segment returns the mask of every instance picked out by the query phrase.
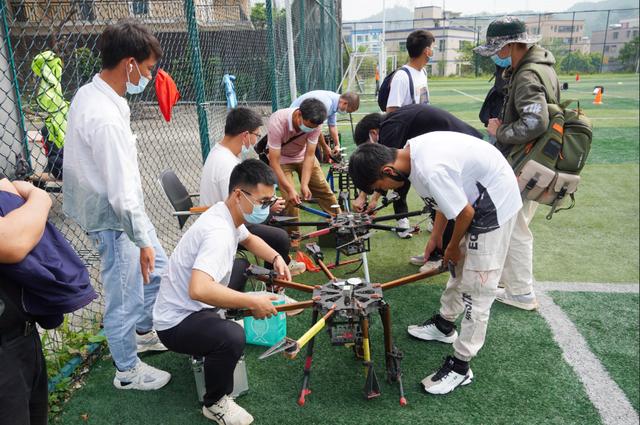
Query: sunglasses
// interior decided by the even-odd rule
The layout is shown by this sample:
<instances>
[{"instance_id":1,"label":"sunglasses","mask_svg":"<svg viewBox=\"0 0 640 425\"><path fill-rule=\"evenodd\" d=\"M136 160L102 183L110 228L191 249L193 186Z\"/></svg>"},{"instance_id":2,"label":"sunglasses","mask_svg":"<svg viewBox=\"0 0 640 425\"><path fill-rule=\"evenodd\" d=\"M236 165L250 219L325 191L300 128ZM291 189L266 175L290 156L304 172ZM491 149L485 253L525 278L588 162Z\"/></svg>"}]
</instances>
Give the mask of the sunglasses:
<instances>
[{"instance_id":1,"label":"sunglasses","mask_svg":"<svg viewBox=\"0 0 640 425\"><path fill-rule=\"evenodd\" d=\"M263 209L267 209L274 205L277 201L278 199L275 195L269 199L256 200L251 193L246 191L242 189L240 189L244 196L254 205L255 205L255 201L260 204L261 208Z\"/></svg>"}]
</instances>

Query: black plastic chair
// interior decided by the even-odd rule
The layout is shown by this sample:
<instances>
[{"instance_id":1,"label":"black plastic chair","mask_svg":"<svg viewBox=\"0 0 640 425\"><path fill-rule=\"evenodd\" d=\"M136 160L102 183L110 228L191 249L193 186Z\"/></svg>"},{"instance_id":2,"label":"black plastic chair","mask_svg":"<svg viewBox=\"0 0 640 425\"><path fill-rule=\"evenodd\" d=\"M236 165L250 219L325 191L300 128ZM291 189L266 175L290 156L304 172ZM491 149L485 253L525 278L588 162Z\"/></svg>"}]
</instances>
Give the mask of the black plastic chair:
<instances>
[{"instance_id":1,"label":"black plastic chair","mask_svg":"<svg viewBox=\"0 0 640 425\"><path fill-rule=\"evenodd\" d=\"M194 206L191 198L199 196L199 194L189 194L186 188L172 170L168 169L160 173L159 182L164 192L175 211L173 215L177 217L180 229L182 229L190 216L199 214L190 212L190 209Z\"/></svg>"}]
</instances>

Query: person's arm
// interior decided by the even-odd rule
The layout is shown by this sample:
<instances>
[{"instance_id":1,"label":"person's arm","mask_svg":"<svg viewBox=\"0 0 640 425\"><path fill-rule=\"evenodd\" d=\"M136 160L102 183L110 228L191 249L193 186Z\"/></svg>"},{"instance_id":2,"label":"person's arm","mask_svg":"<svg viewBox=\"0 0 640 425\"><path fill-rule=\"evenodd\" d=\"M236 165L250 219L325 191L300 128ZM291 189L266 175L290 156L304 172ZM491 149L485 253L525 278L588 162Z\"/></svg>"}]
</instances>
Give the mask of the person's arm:
<instances>
[{"instance_id":1,"label":"person's arm","mask_svg":"<svg viewBox=\"0 0 640 425\"><path fill-rule=\"evenodd\" d=\"M263 240L257 236L249 233L247 237L239 243L246 249L265 261L273 264L274 270L284 279L290 281L291 277L290 271L286 263L280 254L272 248Z\"/></svg>"},{"instance_id":2,"label":"person's arm","mask_svg":"<svg viewBox=\"0 0 640 425\"><path fill-rule=\"evenodd\" d=\"M329 125L329 131L331 136L334 141L334 147L333 151L334 153L339 151L340 145L339 135L338 131L337 126L336 124L332 125Z\"/></svg>"},{"instance_id":3,"label":"person's arm","mask_svg":"<svg viewBox=\"0 0 640 425\"><path fill-rule=\"evenodd\" d=\"M269 317L278 313L276 309L271 302L278 297L275 295L266 295L260 296L243 293L232 289L215 281L209 274L197 269L193 269L192 271L188 289L189 296L194 300L213 306L230 309L233 308L239 309L244 308L251 310L253 316L259 319Z\"/></svg>"},{"instance_id":4,"label":"person's arm","mask_svg":"<svg viewBox=\"0 0 640 425\"><path fill-rule=\"evenodd\" d=\"M380 192L376 191L375 190L369 201L367 205L367 212L369 212L376 208L377 204L379 200L382 195Z\"/></svg>"},{"instance_id":5,"label":"person's arm","mask_svg":"<svg viewBox=\"0 0 640 425\"><path fill-rule=\"evenodd\" d=\"M305 155L302 168L301 179L301 192L303 196L304 200L308 200L312 198L312 194L309 188L309 183L312 171L315 161L315 151L317 146L317 142L315 143L307 139Z\"/></svg>"},{"instance_id":6,"label":"person's arm","mask_svg":"<svg viewBox=\"0 0 640 425\"><path fill-rule=\"evenodd\" d=\"M525 144L535 140L547 130L549 123L548 107L546 99L544 87L536 75L533 71L524 71L518 77L516 89L513 93L515 103L515 107L518 112L519 116L518 120L508 124L500 124L496 132L496 138L501 144L514 145ZM489 121L491 126L492 120Z\"/></svg>"},{"instance_id":7,"label":"person's arm","mask_svg":"<svg viewBox=\"0 0 640 425\"><path fill-rule=\"evenodd\" d=\"M424 256L426 262L432 253L437 249L442 249L442 244L444 231L446 227L447 221L446 217L440 212L436 210L436 214L431 234L427 244L425 247Z\"/></svg>"},{"instance_id":8,"label":"person's arm","mask_svg":"<svg viewBox=\"0 0 640 425\"><path fill-rule=\"evenodd\" d=\"M365 208L367 203L367 195L364 191L360 191L356 199L352 201L352 206L354 210L358 212L362 212Z\"/></svg>"},{"instance_id":9,"label":"person's arm","mask_svg":"<svg viewBox=\"0 0 640 425\"><path fill-rule=\"evenodd\" d=\"M324 153L324 154L326 158L330 158L332 152L330 147L327 143L323 134L321 133L320 133L318 138L318 142L320 147Z\"/></svg>"},{"instance_id":10,"label":"person's arm","mask_svg":"<svg viewBox=\"0 0 640 425\"><path fill-rule=\"evenodd\" d=\"M456 217L453 231L451 239L445 251L443 261L445 265L450 261L456 264L460 261L461 253L459 246L461 240L467 232L475 213L474 209L468 202L467 204Z\"/></svg>"},{"instance_id":11,"label":"person's arm","mask_svg":"<svg viewBox=\"0 0 640 425\"><path fill-rule=\"evenodd\" d=\"M396 111L400 108L398 107L388 107L390 106L387 107L385 112L387 113L391 113Z\"/></svg>"},{"instance_id":12,"label":"person's arm","mask_svg":"<svg viewBox=\"0 0 640 425\"><path fill-rule=\"evenodd\" d=\"M0 240L4 241L0 245L0 263L7 264L13 264L22 261L41 239L43 234L52 202L48 194L44 191L24 182L16 182L12 183L7 179L1 179L0 184L0 190L10 192L20 196L26 201L23 205L0 218Z\"/></svg>"},{"instance_id":13,"label":"person's arm","mask_svg":"<svg viewBox=\"0 0 640 425\"><path fill-rule=\"evenodd\" d=\"M141 196L142 190L138 172L137 157L131 155L133 151L129 145L132 141L127 139L131 136L115 125L107 124L96 129L92 134L91 148L96 169L95 179L102 179L107 189L108 200L126 234L139 248L151 247L151 241L147 233L149 220L144 209L144 204Z\"/></svg>"},{"instance_id":14,"label":"person's arm","mask_svg":"<svg viewBox=\"0 0 640 425\"><path fill-rule=\"evenodd\" d=\"M276 175L280 189L286 192L290 201L297 205L301 203L300 197L296 191L294 186L290 183L285 174L280 164L281 150L270 147L268 156L270 165Z\"/></svg>"}]
</instances>

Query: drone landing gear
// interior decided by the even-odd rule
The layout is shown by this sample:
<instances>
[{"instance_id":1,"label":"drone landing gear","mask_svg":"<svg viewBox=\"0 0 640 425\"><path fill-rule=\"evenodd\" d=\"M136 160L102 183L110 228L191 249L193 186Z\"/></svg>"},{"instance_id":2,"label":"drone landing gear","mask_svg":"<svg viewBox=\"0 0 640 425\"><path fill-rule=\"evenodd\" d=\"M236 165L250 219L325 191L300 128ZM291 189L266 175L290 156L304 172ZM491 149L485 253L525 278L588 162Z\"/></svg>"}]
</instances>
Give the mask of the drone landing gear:
<instances>
[{"instance_id":1,"label":"drone landing gear","mask_svg":"<svg viewBox=\"0 0 640 425\"><path fill-rule=\"evenodd\" d=\"M403 358L403 353L393 343L391 321L391 313L389 305L384 302L379 311L382 320L384 336L386 372L387 382L398 382L400 395L399 404L404 407L407 403L404 393L401 368L401 362Z\"/></svg>"},{"instance_id":2,"label":"drone landing gear","mask_svg":"<svg viewBox=\"0 0 640 425\"><path fill-rule=\"evenodd\" d=\"M362 345L364 362L366 369L366 380L364 390L364 397L367 399L371 399L380 396L381 393L379 383L371 359L371 355L369 341L369 319L364 315L361 320L362 340Z\"/></svg>"},{"instance_id":3,"label":"drone landing gear","mask_svg":"<svg viewBox=\"0 0 640 425\"><path fill-rule=\"evenodd\" d=\"M306 356L304 369L302 387L297 403L299 406L303 406L306 400L306 396L311 394L311 390L309 388L309 384L312 361L313 356L313 352L315 340L315 335L309 342L307 348L307 356ZM316 324L319 315L318 310L314 309L312 312L312 326Z\"/></svg>"}]
</instances>

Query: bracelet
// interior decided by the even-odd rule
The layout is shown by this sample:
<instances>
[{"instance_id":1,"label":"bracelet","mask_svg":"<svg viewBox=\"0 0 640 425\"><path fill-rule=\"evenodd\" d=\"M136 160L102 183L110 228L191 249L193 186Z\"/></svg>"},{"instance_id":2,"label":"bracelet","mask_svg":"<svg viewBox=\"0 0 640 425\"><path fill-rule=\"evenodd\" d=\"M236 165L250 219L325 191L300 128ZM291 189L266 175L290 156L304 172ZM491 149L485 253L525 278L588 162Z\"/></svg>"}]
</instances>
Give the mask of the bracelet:
<instances>
[{"instance_id":1,"label":"bracelet","mask_svg":"<svg viewBox=\"0 0 640 425\"><path fill-rule=\"evenodd\" d=\"M273 259L271 263L272 264L274 264L276 259L279 257L281 258L283 257L279 254L277 254Z\"/></svg>"}]
</instances>

